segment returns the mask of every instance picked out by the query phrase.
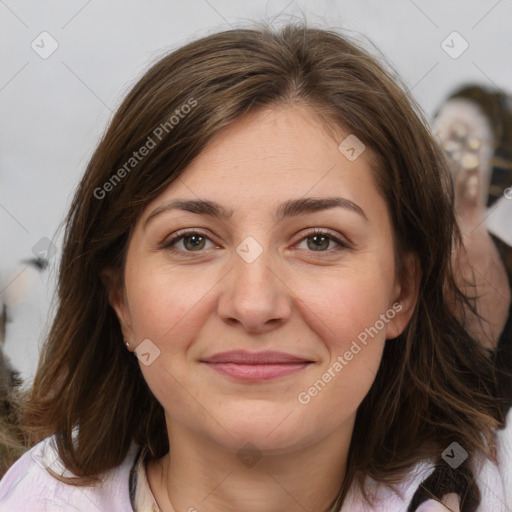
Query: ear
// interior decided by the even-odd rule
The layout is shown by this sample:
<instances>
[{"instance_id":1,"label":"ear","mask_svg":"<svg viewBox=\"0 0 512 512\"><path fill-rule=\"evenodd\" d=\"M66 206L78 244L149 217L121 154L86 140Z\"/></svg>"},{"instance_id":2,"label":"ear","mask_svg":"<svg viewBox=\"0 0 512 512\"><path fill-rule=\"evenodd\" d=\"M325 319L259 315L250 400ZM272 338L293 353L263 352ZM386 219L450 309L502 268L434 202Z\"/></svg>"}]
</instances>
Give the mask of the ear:
<instances>
[{"instance_id":1,"label":"ear","mask_svg":"<svg viewBox=\"0 0 512 512\"><path fill-rule=\"evenodd\" d=\"M397 278L394 291L394 300L390 308L388 316L390 320L387 325L386 334L386 339L393 339L399 336L404 331L412 316L418 299L421 276L421 267L418 255L411 253L406 253L402 258L401 263L402 267ZM391 318L391 310L396 314Z\"/></svg>"},{"instance_id":2,"label":"ear","mask_svg":"<svg viewBox=\"0 0 512 512\"><path fill-rule=\"evenodd\" d=\"M107 292L108 302L113 309L118 319L124 340L133 346L134 337L131 322L131 316L123 283L119 275L119 272L112 269L104 269L101 273L101 279Z\"/></svg>"}]
</instances>

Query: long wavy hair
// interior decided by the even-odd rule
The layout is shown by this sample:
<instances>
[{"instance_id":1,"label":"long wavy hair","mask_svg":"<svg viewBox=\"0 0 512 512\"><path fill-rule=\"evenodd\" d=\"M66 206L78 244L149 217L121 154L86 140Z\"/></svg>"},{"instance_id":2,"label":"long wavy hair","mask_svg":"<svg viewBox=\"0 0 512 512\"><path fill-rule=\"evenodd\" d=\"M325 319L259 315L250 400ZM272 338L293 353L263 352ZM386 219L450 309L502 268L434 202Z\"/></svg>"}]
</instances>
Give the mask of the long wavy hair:
<instances>
[{"instance_id":1,"label":"long wavy hair","mask_svg":"<svg viewBox=\"0 0 512 512\"><path fill-rule=\"evenodd\" d=\"M482 456L492 457L493 432L504 420L496 397L496 376L490 357L465 330L447 300L465 301L455 284L450 256L459 244L446 162L420 111L393 72L383 67L361 44L332 31L307 27L302 24L290 24L278 30L265 27L229 30L193 41L161 58L142 77L121 104L92 157L75 194L66 221L58 284L58 300L56 313L25 408L24 422L34 442L53 434L62 462L78 477L73 483L85 484L122 462L132 441L147 448L153 458L163 457L169 449L163 409L147 387L136 358L124 348L120 325L110 304L101 276L104 269L112 269L122 284L124 259L131 231L147 204L165 190L220 131L250 111L276 105L308 104L328 126L348 129L377 155L375 181L389 207L398 258L410 251L418 256L422 273L418 300L412 319L403 334L386 345L375 382L359 407L350 447L346 475L333 508L339 506L351 484L360 484L363 491L367 476L390 485L400 482L414 465L427 459L440 464L442 451L455 440L469 453L468 465ZM130 160L143 145L149 146L148 136L156 143L142 159Z\"/></svg>"}]
</instances>

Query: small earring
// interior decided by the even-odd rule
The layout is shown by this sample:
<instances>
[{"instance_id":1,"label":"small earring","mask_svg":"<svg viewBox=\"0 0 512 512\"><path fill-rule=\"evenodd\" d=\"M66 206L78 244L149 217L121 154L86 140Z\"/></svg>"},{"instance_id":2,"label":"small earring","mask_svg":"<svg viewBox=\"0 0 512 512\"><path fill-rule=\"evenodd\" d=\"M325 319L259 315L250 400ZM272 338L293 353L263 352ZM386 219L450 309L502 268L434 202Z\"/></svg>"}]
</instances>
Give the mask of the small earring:
<instances>
[{"instance_id":1,"label":"small earring","mask_svg":"<svg viewBox=\"0 0 512 512\"><path fill-rule=\"evenodd\" d=\"M125 344L128 350L130 349L130 344L129 342L125 340Z\"/></svg>"}]
</instances>

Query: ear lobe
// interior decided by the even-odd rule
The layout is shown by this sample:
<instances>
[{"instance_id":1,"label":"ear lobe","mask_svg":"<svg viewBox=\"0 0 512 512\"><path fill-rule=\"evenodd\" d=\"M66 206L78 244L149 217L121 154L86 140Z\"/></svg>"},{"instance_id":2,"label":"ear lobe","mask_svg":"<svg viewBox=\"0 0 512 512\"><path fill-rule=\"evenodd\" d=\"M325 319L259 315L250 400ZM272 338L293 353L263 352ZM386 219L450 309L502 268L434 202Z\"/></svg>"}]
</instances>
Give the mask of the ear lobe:
<instances>
[{"instance_id":1,"label":"ear lobe","mask_svg":"<svg viewBox=\"0 0 512 512\"><path fill-rule=\"evenodd\" d=\"M421 267L419 258L416 254L408 253L402 257L402 269L401 276L397 276L397 283L395 295L395 300L391 308L396 314L390 321L387 326L386 335L386 339L393 339L402 334L409 322L412 316L417 303L421 278Z\"/></svg>"},{"instance_id":2,"label":"ear lobe","mask_svg":"<svg viewBox=\"0 0 512 512\"><path fill-rule=\"evenodd\" d=\"M105 287L109 303L116 315L120 325L124 340L129 341L133 339L129 311L127 306L124 288L118 273L112 269L104 269L101 273L100 278Z\"/></svg>"}]
</instances>

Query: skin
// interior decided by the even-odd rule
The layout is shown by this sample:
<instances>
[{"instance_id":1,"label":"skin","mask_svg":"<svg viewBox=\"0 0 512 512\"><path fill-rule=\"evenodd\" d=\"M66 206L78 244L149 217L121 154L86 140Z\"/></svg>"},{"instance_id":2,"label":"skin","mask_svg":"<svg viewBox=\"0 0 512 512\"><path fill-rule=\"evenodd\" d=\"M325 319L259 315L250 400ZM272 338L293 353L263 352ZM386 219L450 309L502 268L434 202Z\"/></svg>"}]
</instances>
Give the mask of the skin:
<instances>
[{"instance_id":1,"label":"skin","mask_svg":"<svg viewBox=\"0 0 512 512\"><path fill-rule=\"evenodd\" d=\"M391 224L386 204L375 185L371 170L373 158L368 148L352 163L338 149L338 144L351 132L340 130L333 139L310 109L303 106L277 106L246 115L220 133L179 178L146 208L135 227L128 247L123 290L110 290L110 299L119 319L125 338L133 348L148 338L161 352L149 366L140 364L145 380L165 410L171 455L149 463L147 470L148 481L161 511L280 511L325 510L337 493L345 473L345 465L357 408L370 388L380 363L385 342L401 333L409 320L417 297L419 274L415 258L405 257L405 278L397 278ZM299 372L267 382L240 382L222 375L199 361L216 353L237 349L253 351L276 350L306 358L313 362ZM311 387L350 347L357 335L373 325L398 301L403 307L306 406L298 402L297 395ZM340 196L358 205L364 215L340 206L277 221L272 217L283 202L304 197L323 198ZM226 219L174 209L161 212L143 226L150 213L170 199L209 199L234 212ZM207 237L194 252L190 238L174 242L175 252L161 245L183 228L197 229ZM248 235L257 241L263 252L250 264L235 251ZM252 443L262 458L252 467L242 463L236 454L247 443ZM310 235L311 228L319 228L349 245L349 249L323 238L316 247Z\"/></svg>"}]
</instances>

